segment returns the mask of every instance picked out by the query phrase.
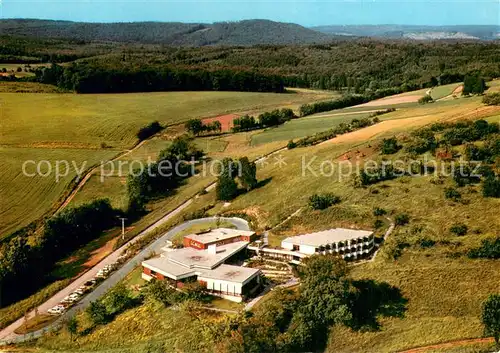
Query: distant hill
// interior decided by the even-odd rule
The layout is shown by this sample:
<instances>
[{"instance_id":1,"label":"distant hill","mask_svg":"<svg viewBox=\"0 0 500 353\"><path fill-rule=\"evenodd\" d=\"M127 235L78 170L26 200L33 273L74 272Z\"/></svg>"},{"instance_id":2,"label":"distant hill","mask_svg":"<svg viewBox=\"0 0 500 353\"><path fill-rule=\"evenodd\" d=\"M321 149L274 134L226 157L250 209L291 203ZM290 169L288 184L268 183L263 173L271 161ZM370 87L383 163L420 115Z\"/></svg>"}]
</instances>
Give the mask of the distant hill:
<instances>
[{"instance_id":1,"label":"distant hill","mask_svg":"<svg viewBox=\"0 0 500 353\"><path fill-rule=\"evenodd\" d=\"M136 22L132 23L89 23L62 21L19 19L0 20L0 32L4 35L12 35L26 37L68 39L87 41L100 41L133 42L186 46L227 45L289 44L307 44L324 42L331 40L333 36L300 26L296 24L275 22L267 20L248 20L237 22L224 22L211 24L191 23Z\"/></svg>"},{"instance_id":2,"label":"distant hill","mask_svg":"<svg viewBox=\"0 0 500 353\"><path fill-rule=\"evenodd\" d=\"M311 28L326 34L341 36L353 36L372 37L396 39L436 40L437 39L464 39L489 40L500 39L500 26L496 25L467 25L445 26L424 26L402 25L329 25L314 27Z\"/></svg>"}]
</instances>

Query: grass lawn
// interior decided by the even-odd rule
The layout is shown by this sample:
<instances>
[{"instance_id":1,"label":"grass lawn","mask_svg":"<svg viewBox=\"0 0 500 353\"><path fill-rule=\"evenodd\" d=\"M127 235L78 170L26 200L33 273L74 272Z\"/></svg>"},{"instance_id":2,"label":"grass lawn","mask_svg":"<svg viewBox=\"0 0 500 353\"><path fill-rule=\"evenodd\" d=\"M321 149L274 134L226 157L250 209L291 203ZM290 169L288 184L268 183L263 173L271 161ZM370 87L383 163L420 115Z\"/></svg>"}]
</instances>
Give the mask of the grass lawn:
<instances>
[{"instance_id":1,"label":"grass lawn","mask_svg":"<svg viewBox=\"0 0 500 353\"><path fill-rule=\"evenodd\" d=\"M290 140L307 136L333 128L344 122L348 122L354 119L359 119L367 117L369 113L357 114L335 115L330 116L326 115L322 115L316 116L314 115L289 121L282 125L277 127L265 129L265 130L252 136L252 145L257 145L269 143L269 142L282 141L286 142Z\"/></svg>"},{"instance_id":2,"label":"grass lawn","mask_svg":"<svg viewBox=\"0 0 500 353\"><path fill-rule=\"evenodd\" d=\"M0 81L0 93L57 93L62 91L56 87L52 85L43 84L34 82L20 82Z\"/></svg>"},{"instance_id":3,"label":"grass lawn","mask_svg":"<svg viewBox=\"0 0 500 353\"><path fill-rule=\"evenodd\" d=\"M435 100L451 95L456 88L462 85L462 83L455 83L451 84L434 87L431 92L431 97ZM456 95L459 96L460 94Z\"/></svg>"}]
</instances>

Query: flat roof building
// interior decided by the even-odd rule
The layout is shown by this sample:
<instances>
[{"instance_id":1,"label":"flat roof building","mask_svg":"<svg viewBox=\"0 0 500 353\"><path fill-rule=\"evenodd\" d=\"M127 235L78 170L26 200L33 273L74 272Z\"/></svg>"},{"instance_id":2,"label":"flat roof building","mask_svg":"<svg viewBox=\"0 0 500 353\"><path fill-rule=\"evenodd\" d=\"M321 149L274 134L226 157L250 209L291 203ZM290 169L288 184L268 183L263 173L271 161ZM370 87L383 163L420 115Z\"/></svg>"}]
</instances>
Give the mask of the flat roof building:
<instances>
[{"instance_id":1,"label":"flat roof building","mask_svg":"<svg viewBox=\"0 0 500 353\"><path fill-rule=\"evenodd\" d=\"M184 247L191 247L199 249L207 249L209 245L215 244L218 245L222 245L234 242L241 241L251 242L255 236L255 232L251 231L240 230L227 228L218 228L206 232L202 232L185 236L183 243Z\"/></svg>"},{"instance_id":2,"label":"flat roof building","mask_svg":"<svg viewBox=\"0 0 500 353\"><path fill-rule=\"evenodd\" d=\"M181 288L187 282L197 281L204 285L209 293L234 301L239 302L253 291L260 283L260 270L225 264L224 263L248 247L249 241L242 241L241 237L251 238L255 232L230 230L224 228L214 230L206 233L187 236L184 240L184 245L188 237L190 246L192 241L196 242L195 247L188 246L181 249L165 252L159 257L147 260L142 263L143 269L142 277L146 280L156 279L169 281L174 287ZM204 247L198 247L201 243Z\"/></svg>"},{"instance_id":3,"label":"flat roof building","mask_svg":"<svg viewBox=\"0 0 500 353\"><path fill-rule=\"evenodd\" d=\"M336 228L319 232L290 237L283 240L281 244L283 249L308 255L312 255L318 253L335 253L345 258L357 258L370 253L374 247L373 231L357 230L340 228Z\"/></svg>"}]
</instances>

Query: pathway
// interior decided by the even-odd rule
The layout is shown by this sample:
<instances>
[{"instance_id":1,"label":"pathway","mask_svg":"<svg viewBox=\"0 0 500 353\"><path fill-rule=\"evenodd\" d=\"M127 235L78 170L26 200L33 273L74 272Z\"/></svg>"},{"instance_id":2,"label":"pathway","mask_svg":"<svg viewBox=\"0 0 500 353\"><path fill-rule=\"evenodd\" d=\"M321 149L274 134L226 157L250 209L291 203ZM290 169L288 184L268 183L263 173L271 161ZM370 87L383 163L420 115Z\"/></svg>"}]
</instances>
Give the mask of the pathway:
<instances>
[{"instance_id":1,"label":"pathway","mask_svg":"<svg viewBox=\"0 0 500 353\"><path fill-rule=\"evenodd\" d=\"M485 343L493 343L494 339L491 337L487 338L482 338L468 339L452 341L438 344L425 346L414 348L407 350L397 352L399 353L417 353L424 352L432 350L437 350L446 349L469 345Z\"/></svg>"}]
</instances>

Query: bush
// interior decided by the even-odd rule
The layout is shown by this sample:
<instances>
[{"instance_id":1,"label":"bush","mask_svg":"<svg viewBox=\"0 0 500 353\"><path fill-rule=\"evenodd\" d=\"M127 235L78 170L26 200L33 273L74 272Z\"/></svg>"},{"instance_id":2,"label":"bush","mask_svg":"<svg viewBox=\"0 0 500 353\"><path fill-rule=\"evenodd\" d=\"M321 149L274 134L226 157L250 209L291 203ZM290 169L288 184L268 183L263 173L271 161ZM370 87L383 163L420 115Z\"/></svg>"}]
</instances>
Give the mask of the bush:
<instances>
[{"instance_id":1,"label":"bush","mask_svg":"<svg viewBox=\"0 0 500 353\"><path fill-rule=\"evenodd\" d=\"M373 211L374 216L382 216L388 213L387 212L385 209L384 209L377 207L375 207Z\"/></svg>"},{"instance_id":2,"label":"bush","mask_svg":"<svg viewBox=\"0 0 500 353\"><path fill-rule=\"evenodd\" d=\"M417 243L422 249L433 247L436 243L437 242L429 238L422 238L418 240Z\"/></svg>"},{"instance_id":3,"label":"bush","mask_svg":"<svg viewBox=\"0 0 500 353\"><path fill-rule=\"evenodd\" d=\"M87 315L94 325L97 325L104 324L108 321L109 317L109 315L104 304L98 301L93 301L95 302L91 302L89 306L86 310Z\"/></svg>"},{"instance_id":4,"label":"bush","mask_svg":"<svg viewBox=\"0 0 500 353\"><path fill-rule=\"evenodd\" d=\"M423 104L431 103L434 102L433 98L429 95L426 94L425 96L421 97L418 101L418 103Z\"/></svg>"},{"instance_id":5,"label":"bush","mask_svg":"<svg viewBox=\"0 0 500 353\"><path fill-rule=\"evenodd\" d=\"M450 227L450 232L455 235L459 236L463 236L467 234L468 230L468 228L465 224L461 223L456 223Z\"/></svg>"},{"instance_id":6,"label":"bush","mask_svg":"<svg viewBox=\"0 0 500 353\"><path fill-rule=\"evenodd\" d=\"M377 229L381 228L384 224L384 222L382 220L378 219L374 221L374 225L373 225L375 229Z\"/></svg>"},{"instance_id":7,"label":"bush","mask_svg":"<svg viewBox=\"0 0 500 353\"><path fill-rule=\"evenodd\" d=\"M482 192L484 197L489 197L500 198L500 177L491 175L487 177L486 178L482 185Z\"/></svg>"},{"instance_id":8,"label":"bush","mask_svg":"<svg viewBox=\"0 0 500 353\"><path fill-rule=\"evenodd\" d=\"M396 136L391 138L385 139L384 138L380 146L381 154L385 154L385 155L389 154L393 154L397 152L401 147L398 143Z\"/></svg>"},{"instance_id":9,"label":"bush","mask_svg":"<svg viewBox=\"0 0 500 353\"><path fill-rule=\"evenodd\" d=\"M322 210L340 202L340 197L330 193L325 193L327 194L320 195L316 194L312 195L309 199L309 205L312 209L317 210Z\"/></svg>"},{"instance_id":10,"label":"bush","mask_svg":"<svg viewBox=\"0 0 500 353\"><path fill-rule=\"evenodd\" d=\"M484 96L482 102L487 105L500 105L500 92L496 92L494 93L488 94Z\"/></svg>"},{"instance_id":11,"label":"bush","mask_svg":"<svg viewBox=\"0 0 500 353\"><path fill-rule=\"evenodd\" d=\"M293 149L297 147L297 144L292 140L290 140L287 145L287 149Z\"/></svg>"},{"instance_id":12,"label":"bush","mask_svg":"<svg viewBox=\"0 0 500 353\"><path fill-rule=\"evenodd\" d=\"M450 199L456 202L460 200L461 198L461 194L456 189L452 188L447 188L444 190L445 196L445 198Z\"/></svg>"},{"instance_id":13,"label":"bush","mask_svg":"<svg viewBox=\"0 0 500 353\"><path fill-rule=\"evenodd\" d=\"M499 237L495 239L487 239L483 240L480 247L472 249L468 252L468 258L479 258L496 259L500 259L500 237Z\"/></svg>"},{"instance_id":14,"label":"bush","mask_svg":"<svg viewBox=\"0 0 500 353\"><path fill-rule=\"evenodd\" d=\"M137 134L137 138L142 141L152 136L163 129L163 128L158 121L155 121L145 127L141 128Z\"/></svg>"},{"instance_id":15,"label":"bush","mask_svg":"<svg viewBox=\"0 0 500 353\"><path fill-rule=\"evenodd\" d=\"M409 215L405 213L402 213L395 216L395 224L401 226L408 224L410 219Z\"/></svg>"}]
</instances>

